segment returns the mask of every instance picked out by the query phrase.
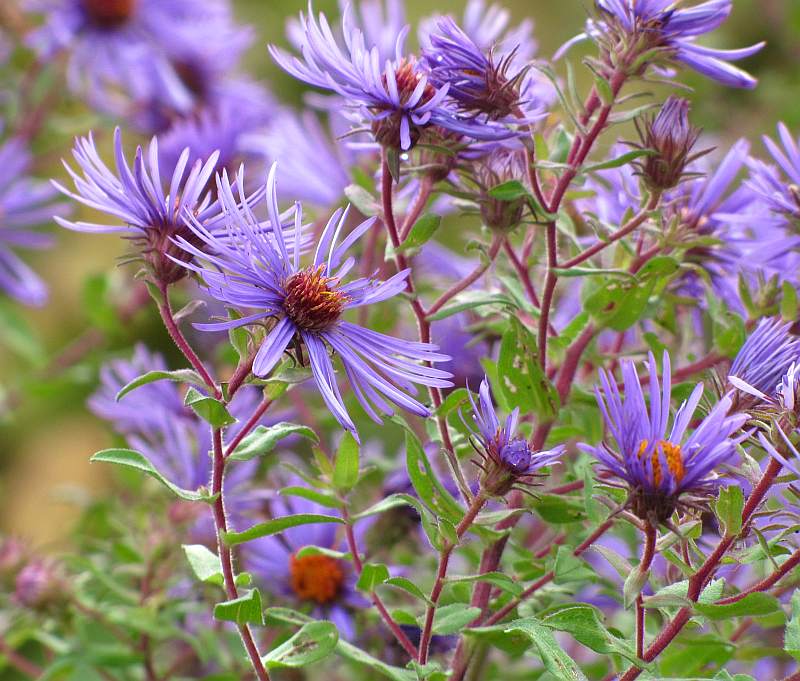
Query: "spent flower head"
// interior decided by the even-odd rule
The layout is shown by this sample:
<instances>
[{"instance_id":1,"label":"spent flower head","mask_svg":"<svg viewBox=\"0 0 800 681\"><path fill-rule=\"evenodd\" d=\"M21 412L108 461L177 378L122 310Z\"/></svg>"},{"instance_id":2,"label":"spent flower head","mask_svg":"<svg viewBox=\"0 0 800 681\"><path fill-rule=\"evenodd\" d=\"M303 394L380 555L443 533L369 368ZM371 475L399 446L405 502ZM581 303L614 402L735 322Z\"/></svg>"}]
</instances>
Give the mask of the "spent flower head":
<instances>
[{"instance_id":1,"label":"spent flower head","mask_svg":"<svg viewBox=\"0 0 800 681\"><path fill-rule=\"evenodd\" d=\"M594 455L600 463L617 481L608 483L626 487L628 492L627 507L637 516L655 526L669 522L674 511L701 507L719 486L720 478L715 469L730 460L736 452L736 445L747 437L747 433L737 434L750 416L746 414L731 414L732 400L729 394L723 397L687 436L687 431L693 420L703 394L703 383L698 383L691 395L677 410L669 430L671 399L671 368L669 356L665 351L663 357L663 386L659 384L658 369L654 356L650 352L648 362L649 384L649 408L634 362L629 360L622 361L624 399L613 375L603 370L599 371L602 389L595 388L596 397L614 444L606 442L596 447L581 444L582 449Z\"/></svg>"},{"instance_id":2,"label":"spent flower head","mask_svg":"<svg viewBox=\"0 0 800 681\"><path fill-rule=\"evenodd\" d=\"M710 150L692 153L701 131L690 124L689 117L690 104L687 99L671 96L666 101L656 115L635 121L641 143L633 145L651 152L635 162L638 171L648 188L654 191L661 192L676 187L686 176L687 166Z\"/></svg>"}]
</instances>

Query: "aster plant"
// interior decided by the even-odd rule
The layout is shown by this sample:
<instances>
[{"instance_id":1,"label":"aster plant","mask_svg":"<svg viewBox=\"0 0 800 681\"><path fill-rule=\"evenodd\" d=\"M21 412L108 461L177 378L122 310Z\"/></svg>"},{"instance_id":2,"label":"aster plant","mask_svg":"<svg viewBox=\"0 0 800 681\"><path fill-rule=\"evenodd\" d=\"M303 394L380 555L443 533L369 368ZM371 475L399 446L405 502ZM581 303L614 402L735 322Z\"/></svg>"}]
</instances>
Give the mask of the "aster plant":
<instances>
[{"instance_id":1,"label":"aster plant","mask_svg":"<svg viewBox=\"0 0 800 681\"><path fill-rule=\"evenodd\" d=\"M0 149L0 314L0 341L15 357L0 368L2 420L21 418L5 451L53 477L84 470L59 458L112 430L86 491L62 484L80 520L75 533L25 486L3 485L9 527L21 533L40 515L59 546L0 535L0 673L29 678L388 679L399 681L530 679L794 679L798 644L797 545L800 409L798 144L786 124L759 149L750 140L752 89L776 60L752 62L753 76L734 65L762 48L717 49L717 33L734 9L732 0L596 0L579 41L587 38L581 74L565 49L549 60L536 43L543 26L490 0L468 0L458 16L431 6L420 22L402 0L340 0L337 18L308 3L268 52L302 90L291 105L272 92L246 50L266 44L255 28L238 22L230 0L29 0L1 4L0 99L8 140ZM69 246L41 254L35 276L16 250L49 245L52 216ZM14 305L44 303L45 281L59 286L52 320ZM689 70L699 88L734 87L711 106L680 82ZM34 179L65 155L76 132L72 157L49 186ZM101 266L108 246L139 267ZM76 270L92 269L80 294L69 289ZM117 233L123 242L96 240L95 233ZM39 343L33 328L58 330Z\"/></svg>"}]
</instances>

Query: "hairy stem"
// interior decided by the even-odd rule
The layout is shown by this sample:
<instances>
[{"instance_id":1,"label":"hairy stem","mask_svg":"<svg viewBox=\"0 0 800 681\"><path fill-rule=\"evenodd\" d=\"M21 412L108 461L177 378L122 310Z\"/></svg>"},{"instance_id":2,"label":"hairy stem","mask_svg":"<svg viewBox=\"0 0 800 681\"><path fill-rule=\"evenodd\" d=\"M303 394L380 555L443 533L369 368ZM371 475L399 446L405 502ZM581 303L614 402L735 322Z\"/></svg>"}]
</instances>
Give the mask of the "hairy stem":
<instances>
[{"instance_id":1,"label":"hairy stem","mask_svg":"<svg viewBox=\"0 0 800 681\"><path fill-rule=\"evenodd\" d=\"M642 557L638 568L639 574L646 574L649 570L655 553L655 549L657 534L656 530L649 522L644 527L645 536L645 540ZM637 657L642 658L644 651L645 625L645 611L643 599L641 592L637 595L635 604L636 618L635 634L636 644L636 651Z\"/></svg>"}]
</instances>

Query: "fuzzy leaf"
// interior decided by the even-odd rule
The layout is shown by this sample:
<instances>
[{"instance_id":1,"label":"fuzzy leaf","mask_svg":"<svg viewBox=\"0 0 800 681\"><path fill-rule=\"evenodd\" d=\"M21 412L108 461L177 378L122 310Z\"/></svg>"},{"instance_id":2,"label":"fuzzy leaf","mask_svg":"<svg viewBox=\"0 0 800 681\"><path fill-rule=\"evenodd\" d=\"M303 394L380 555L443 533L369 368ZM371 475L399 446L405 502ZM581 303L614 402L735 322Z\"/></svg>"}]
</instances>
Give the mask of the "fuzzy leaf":
<instances>
[{"instance_id":1,"label":"fuzzy leaf","mask_svg":"<svg viewBox=\"0 0 800 681\"><path fill-rule=\"evenodd\" d=\"M261 626L264 624L264 620L261 597L258 589L254 589L235 599L216 604L214 608L214 618L218 620L229 621L235 622L239 624L255 624Z\"/></svg>"},{"instance_id":2,"label":"fuzzy leaf","mask_svg":"<svg viewBox=\"0 0 800 681\"><path fill-rule=\"evenodd\" d=\"M234 545L250 541L254 539L279 533L289 528L308 524L335 523L343 524L343 520L339 517L319 514L296 514L298 515L286 516L272 519L256 525L241 532L228 532L223 536L227 545Z\"/></svg>"},{"instance_id":3,"label":"fuzzy leaf","mask_svg":"<svg viewBox=\"0 0 800 681\"><path fill-rule=\"evenodd\" d=\"M259 425L242 440L228 459L235 461L247 461L259 456L265 455L271 452L279 441L293 435L298 435L310 440L316 445L319 441L316 434L310 427L288 422L281 422L271 426Z\"/></svg>"},{"instance_id":4,"label":"fuzzy leaf","mask_svg":"<svg viewBox=\"0 0 800 681\"><path fill-rule=\"evenodd\" d=\"M295 668L308 666L324 659L334 652L339 641L339 636L337 628L331 621L315 621L304 624L300 630L289 639L265 655L262 660L266 667L271 669L284 667Z\"/></svg>"}]
</instances>

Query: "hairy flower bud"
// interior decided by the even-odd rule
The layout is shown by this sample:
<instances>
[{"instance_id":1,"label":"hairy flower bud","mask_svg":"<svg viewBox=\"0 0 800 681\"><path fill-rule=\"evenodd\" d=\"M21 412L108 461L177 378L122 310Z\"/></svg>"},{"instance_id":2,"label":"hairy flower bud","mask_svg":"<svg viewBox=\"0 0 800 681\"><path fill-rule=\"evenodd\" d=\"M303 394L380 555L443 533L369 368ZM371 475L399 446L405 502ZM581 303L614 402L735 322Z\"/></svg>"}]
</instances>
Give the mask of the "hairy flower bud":
<instances>
[{"instance_id":1,"label":"hairy flower bud","mask_svg":"<svg viewBox=\"0 0 800 681\"><path fill-rule=\"evenodd\" d=\"M652 152L635 163L646 184L651 190L661 192L677 186L685 176L687 165L710 150L705 150L693 155L692 151L700 134L700 130L692 126L689 120L690 104L686 99L670 96L655 116L637 121L636 125L641 144L636 146Z\"/></svg>"},{"instance_id":2,"label":"hairy flower bud","mask_svg":"<svg viewBox=\"0 0 800 681\"><path fill-rule=\"evenodd\" d=\"M526 204L525 196L498 196L491 191L494 187L525 176L525 164L524 157L519 151L498 150L477 162L474 174L474 180L478 187L478 201L483 222L489 228L506 232L517 226L522 219Z\"/></svg>"}]
</instances>

